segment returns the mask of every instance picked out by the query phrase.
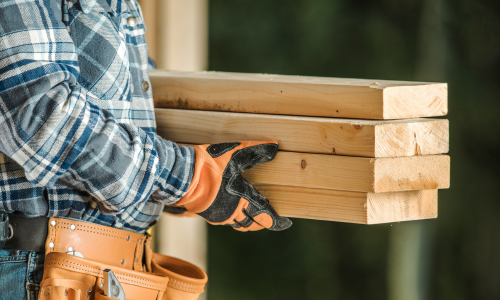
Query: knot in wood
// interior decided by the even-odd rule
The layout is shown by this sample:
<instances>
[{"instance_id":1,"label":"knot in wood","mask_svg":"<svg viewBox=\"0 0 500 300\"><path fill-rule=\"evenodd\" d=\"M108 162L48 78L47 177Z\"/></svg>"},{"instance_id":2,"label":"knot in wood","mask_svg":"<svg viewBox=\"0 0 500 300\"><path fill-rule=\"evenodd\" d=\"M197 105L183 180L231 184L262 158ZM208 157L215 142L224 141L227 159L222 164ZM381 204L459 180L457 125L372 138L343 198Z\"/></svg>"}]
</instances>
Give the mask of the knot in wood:
<instances>
[{"instance_id":1,"label":"knot in wood","mask_svg":"<svg viewBox=\"0 0 500 300\"><path fill-rule=\"evenodd\" d=\"M301 168L304 169L305 169L306 165L306 161L305 160L301 160Z\"/></svg>"}]
</instances>

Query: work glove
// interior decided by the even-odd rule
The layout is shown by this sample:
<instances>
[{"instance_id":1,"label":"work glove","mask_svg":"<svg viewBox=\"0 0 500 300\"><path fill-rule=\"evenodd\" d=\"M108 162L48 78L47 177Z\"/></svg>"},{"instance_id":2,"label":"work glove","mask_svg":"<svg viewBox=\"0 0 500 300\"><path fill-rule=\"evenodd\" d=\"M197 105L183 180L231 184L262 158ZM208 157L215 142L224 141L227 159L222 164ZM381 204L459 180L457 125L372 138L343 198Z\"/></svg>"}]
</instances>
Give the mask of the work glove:
<instances>
[{"instance_id":1,"label":"work glove","mask_svg":"<svg viewBox=\"0 0 500 300\"><path fill-rule=\"evenodd\" d=\"M177 209L177 214L182 214L182 206L189 212L195 213L206 219L209 223L219 225L229 225L240 231L253 231L265 228L275 231L279 231L289 228L293 223L287 218L279 216L270 204L268 200L257 191L254 186L244 179L241 174L244 171L274 158L278 149L277 141L267 140L260 142L252 142L228 143L194 146L196 158L193 178L186 194L176 203ZM166 212L175 213L174 209L170 212L171 207L166 206Z\"/></svg>"}]
</instances>

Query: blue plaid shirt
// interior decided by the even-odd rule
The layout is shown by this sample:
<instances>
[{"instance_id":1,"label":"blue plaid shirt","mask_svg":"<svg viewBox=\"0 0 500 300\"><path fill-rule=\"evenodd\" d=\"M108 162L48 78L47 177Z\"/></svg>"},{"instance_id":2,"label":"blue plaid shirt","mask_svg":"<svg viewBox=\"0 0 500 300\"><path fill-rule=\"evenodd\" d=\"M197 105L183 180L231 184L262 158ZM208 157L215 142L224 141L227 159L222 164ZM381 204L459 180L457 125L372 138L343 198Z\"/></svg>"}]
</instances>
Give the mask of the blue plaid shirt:
<instances>
[{"instance_id":1,"label":"blue plaid shirt","mask_svg":"<svg viewBox=\"0 0 500 300\"><path fill-rule=\"evenodd\" d=\"M139 5L135 0L0 0L0 209L26 216L63 216L143 233L161 214L164 204L173 204L186 193L192 177L194 165L194 150L189 147L180 147L156 135L153 101L148 74L148 52L144 37L145 28Z\"/></svg>"}]
</instances>

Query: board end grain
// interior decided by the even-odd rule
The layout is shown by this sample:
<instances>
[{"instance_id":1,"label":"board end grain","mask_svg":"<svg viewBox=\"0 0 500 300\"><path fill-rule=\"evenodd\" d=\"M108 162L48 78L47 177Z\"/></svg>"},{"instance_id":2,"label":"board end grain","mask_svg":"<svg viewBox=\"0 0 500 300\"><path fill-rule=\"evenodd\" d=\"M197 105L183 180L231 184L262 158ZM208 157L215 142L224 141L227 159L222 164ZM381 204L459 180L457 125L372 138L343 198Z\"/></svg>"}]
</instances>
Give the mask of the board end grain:
<instances>
[{"instance_id":1,"label":"board end grain","mask_svg":"<svg viewBox=\"0 0 500 300\"><path fill-rule=\"evenodd\" d=\"M448 111L447 96L447 83L422 83L408 82L408 85L399 85L384 88L383 118L386 119L400 119L426 117L441 116L446 115Z\"/></svg>"},{"instance_id":2,"label":"board end grain","mask_svg":"<svg viewBox=\"0 0 500 300\"><path fill-rule=\"evenodd\" d=\"M425 219L437 218L438 212L437 190L424 190L420 191L395 192L389 193L368 193L367 210L367 224L375 224Z\"/></svg>"}]
</instances>

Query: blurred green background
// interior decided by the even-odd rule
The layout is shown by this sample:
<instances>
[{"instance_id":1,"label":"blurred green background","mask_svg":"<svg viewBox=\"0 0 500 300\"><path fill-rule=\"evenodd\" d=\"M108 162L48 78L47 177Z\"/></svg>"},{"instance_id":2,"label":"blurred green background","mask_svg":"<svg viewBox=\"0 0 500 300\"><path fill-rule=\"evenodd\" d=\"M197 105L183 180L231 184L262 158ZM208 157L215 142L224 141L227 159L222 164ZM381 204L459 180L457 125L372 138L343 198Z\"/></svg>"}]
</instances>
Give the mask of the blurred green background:
<instances>
[{"instance_id":1,"label":"blurred green background","mask_svg":"<svg viewBox=\"0 0 500 300\"><path fill-rule=\"evenodd\" d=\"M209 70L337 77L449 82L450 153L452 165L451 189L439 191L439 218L435 220L367 226L332 222L294 219L294 227L284 232L260 232L243 234L223 226L209 226L209 299L500 299L500 199L498 191L500 181L499 162L500 131L498 116L500 109L500 1L481 0L382 0L378 1L320 0L240 0L236 1L209 0Z\"/></svg>"}]
</instances>

